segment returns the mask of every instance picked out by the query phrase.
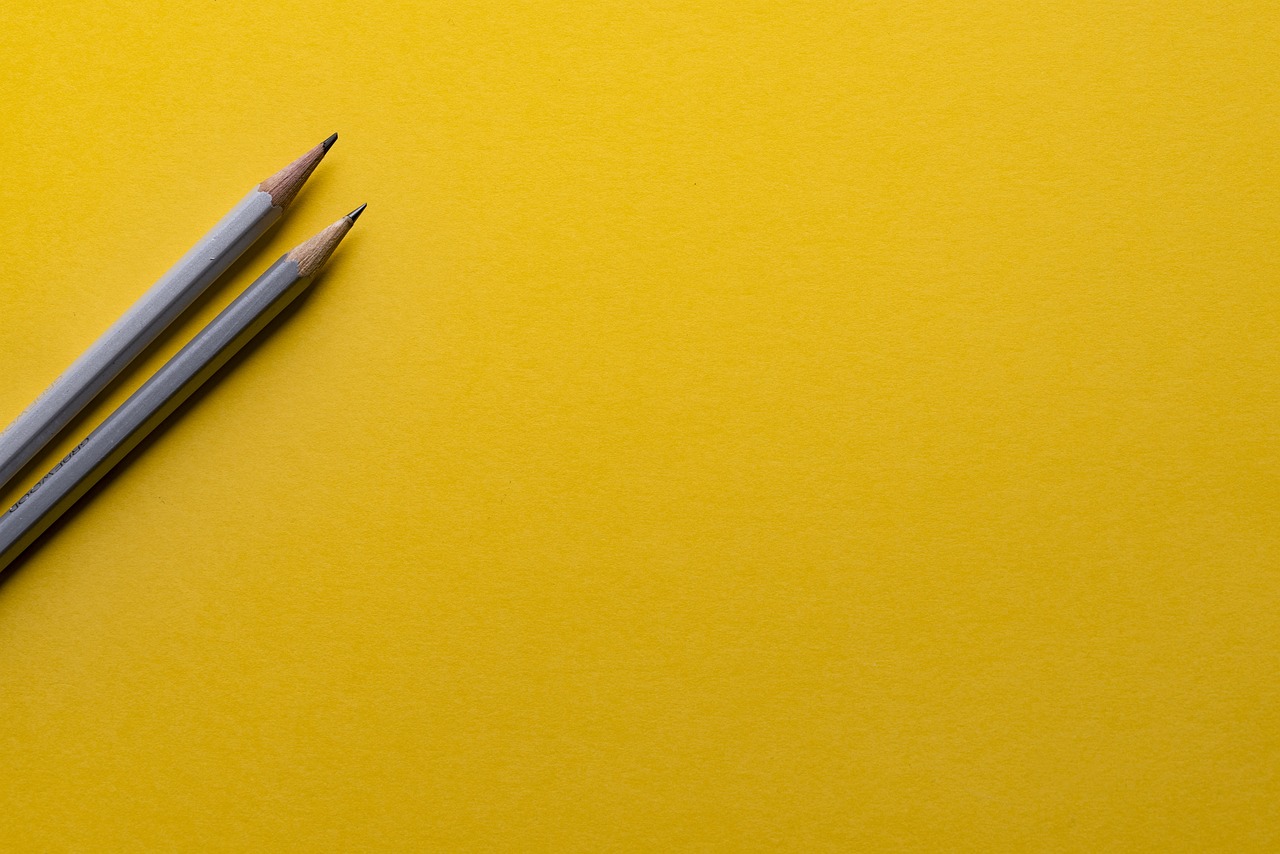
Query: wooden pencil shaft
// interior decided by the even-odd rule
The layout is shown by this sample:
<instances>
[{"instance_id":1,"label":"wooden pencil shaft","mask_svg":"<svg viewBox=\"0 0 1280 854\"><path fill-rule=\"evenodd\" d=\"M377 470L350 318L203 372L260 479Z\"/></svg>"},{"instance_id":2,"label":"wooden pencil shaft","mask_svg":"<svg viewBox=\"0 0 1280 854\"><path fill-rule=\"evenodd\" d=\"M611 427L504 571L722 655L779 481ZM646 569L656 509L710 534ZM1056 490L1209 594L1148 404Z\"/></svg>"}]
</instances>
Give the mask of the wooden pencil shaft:
<instances>
[{"instance_id":1,"label":"wooden pencil shaft","mask_svg":"<svg viewBox=\"0 0 1280 854\"><path fill-rule=\"evenodd\" d=\"M297 262L286 256L276 262L111 415L0 519L0 572L224 364L304 290L312 278L300 275Z\"/></svg>"},{"instance_id":2,"label":"wooden pencil shaft","mask_svg":"<svg viewBox=\"0 0 1280 854\"><path fill-rule=\"evenodd\" d=\"M4 488L55 437L254 243L275 223L337 137L332 136L260 184L227 214L0 435L0 489Z\"/></svg>"},{"instance_id":3,"label":"wooden pencil shaft","mask_svg":"<svg viewBox=\"0 0 1280 854\"><path fill-rule=\"evenodd\" d=\"M270 193L255 188L239 203L62 374L39 398L0 435L0 488L13 477L218 278L241 254L281 217L281 209L273 205Z\"/></svg>"}]
</instances>

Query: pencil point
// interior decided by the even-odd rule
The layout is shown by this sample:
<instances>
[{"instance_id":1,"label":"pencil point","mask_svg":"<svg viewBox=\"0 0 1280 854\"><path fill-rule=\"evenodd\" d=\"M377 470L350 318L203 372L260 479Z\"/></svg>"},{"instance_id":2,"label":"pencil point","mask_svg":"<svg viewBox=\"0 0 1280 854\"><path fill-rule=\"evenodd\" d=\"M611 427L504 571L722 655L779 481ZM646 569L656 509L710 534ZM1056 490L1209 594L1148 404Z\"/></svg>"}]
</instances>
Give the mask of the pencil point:
<instances>
[{"instance_id":1,"label":"pencil point","mask_svg":"<svg viewBox=\"0 0 1280 854\"><path fill-rule=\"evenodd\" d=\"M353 223L356 221L367 206L367 203L361 205L346 216L345 218L349 220Z\"/></svg>"},{"instance_id":2,"label":"pencil point","mask_svg":"<svg viewBox=\"0 0 1280 854\"><path fill-rule=\"evenodd\" d=\"M294 261L298 266L300 276L310 276L316 273L327 260L344 237L353 227L355 220L367 205L361 206L340 219L286 254L286 258Z\"/></svg>"},{"instance_id":3,"label":"pencil point","mask_svg":"<svg viewBox=\"0 0 1280 854\"><path fill-rule=\"evenodd\" d=\"M274 175L262 182L259 186L261 190L270 194L274 206L282 209L288 206L337 138L335 133Z\"/></svg>"}]
</instances>

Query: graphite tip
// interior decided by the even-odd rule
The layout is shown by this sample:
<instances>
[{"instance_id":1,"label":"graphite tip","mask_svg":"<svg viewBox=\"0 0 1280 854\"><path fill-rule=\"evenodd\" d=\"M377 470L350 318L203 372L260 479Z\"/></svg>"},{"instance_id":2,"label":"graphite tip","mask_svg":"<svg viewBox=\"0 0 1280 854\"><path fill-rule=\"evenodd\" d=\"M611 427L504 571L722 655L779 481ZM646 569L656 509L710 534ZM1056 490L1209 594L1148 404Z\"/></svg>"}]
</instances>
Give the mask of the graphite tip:
<instances>
[{"instance_id":1,"label":"graphite tip","mask_svg":"<svg viewBox=\"0 0 1280 854\"><path fill-rule=\"evenodd\" d=\"M345 216L345 218L353 223L356 221L367 206L367 203L361 205L350 213Z\"/></svg>"},{"instance_id":2,"label":"graphite tip","mask_svg":"<svg viewBox=\"0 0 1280 854\"><path fill-rule=\"evenodd\" d=\"M335 133L290 164L260 184L258 188L271 195L273 206L283 209L288 206L337 138Z\"/></svg>"}]
</instances>

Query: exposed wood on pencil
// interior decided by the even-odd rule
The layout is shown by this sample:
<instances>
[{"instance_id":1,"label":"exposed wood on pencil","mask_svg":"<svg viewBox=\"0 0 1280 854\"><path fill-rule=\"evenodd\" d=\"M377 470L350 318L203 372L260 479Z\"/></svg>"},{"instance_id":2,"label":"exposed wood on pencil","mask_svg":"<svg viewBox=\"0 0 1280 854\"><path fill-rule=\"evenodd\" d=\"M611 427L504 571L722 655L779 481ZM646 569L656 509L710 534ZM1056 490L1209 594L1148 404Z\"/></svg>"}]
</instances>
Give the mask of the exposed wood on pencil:
<instances>
[{"instance_id":1,"label":"exposed wood on pencil","mask_svg":"<svg viewBox=\"0 0 1280 854\"><path fill-rule=\"evenodd\" d=\"M261 190L271 195L274 206L285 209L337 139L336 133L258 185Z\"/></svg>"},{"instance_id":2,"label":"exposed wood on pencil","mask_svg":"<svg viewBox=\"0 0 1280 854\"><path fill-rule=\"evenodd\" d=\"M366 207L362 205L288 253L286 257L298 264L300 278L312 275L323 265Z\"/></svg>"}]
</instances>

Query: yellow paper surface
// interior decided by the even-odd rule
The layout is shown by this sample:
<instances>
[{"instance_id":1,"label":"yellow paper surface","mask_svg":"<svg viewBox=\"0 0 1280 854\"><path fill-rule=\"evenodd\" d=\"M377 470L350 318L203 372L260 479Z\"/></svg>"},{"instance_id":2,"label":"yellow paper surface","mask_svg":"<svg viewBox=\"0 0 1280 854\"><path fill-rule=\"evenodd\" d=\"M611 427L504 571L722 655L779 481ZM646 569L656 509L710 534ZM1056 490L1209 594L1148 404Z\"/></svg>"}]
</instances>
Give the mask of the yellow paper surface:
<instances>
[{"instance_id":1,"label":"yellow paper surface","mask_svg":"<svg viewBox=\"0 0 1280 854\"><path fill-rule=\"evenodd\" d=\"M336 129L342 136L283 222L75 431L88 430L281 253L363 201L370 207L305 303L0 582L0 849L17 850L790 850L1275 850L1280 843L1280 180L1280 7L1266 2L444 2L7 2L0 11L0 421L10 420L250 187ZM80 437L69 435L41 461L44 469Z\"/></svg>"}]
</instances>

